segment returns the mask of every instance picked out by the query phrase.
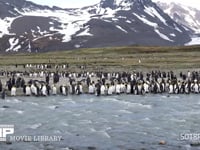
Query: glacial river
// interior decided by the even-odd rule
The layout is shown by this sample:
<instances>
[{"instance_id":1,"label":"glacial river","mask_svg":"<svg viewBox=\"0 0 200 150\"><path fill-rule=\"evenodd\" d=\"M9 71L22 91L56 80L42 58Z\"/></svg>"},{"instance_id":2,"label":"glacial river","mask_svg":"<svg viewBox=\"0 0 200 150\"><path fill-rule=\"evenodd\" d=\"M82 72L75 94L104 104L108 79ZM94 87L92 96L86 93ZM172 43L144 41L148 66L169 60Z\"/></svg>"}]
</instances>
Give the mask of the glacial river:
<instances>
[{"instance_id":1,"label":"glacial river","mask_svg":"<svg viewBox=\"0 0 200 150\"><path fill-rule=\"evenodd\" d=\"M24 135L35 136L43 135L50 136L62 136L62 140L55 142L37 142L17 141L9 143L0 142L0 149L5 150L9 149L18 150L40 150L44 149L61 150L67 150L71 149L76 150L93 150L97 149L104 150L123 150L134 149L138 150L143 149L149 150L153 149L162 150L174 149L193 150L200 149L199 144L191 146L192 141L183 138L182 136L188 133L200 133L200 95L170 95L169 97L166 95L151 95L143 96L127 95L100 97L89 95L83 95L79 96L61 96L41 97L37 98L33 97L19 97L13 98L7 97L6 100L0 100L0 124L14 125L14 136L20 136ZM164 145L159 144L160 141L166 141Z\"/></svg>"}]
</instances>

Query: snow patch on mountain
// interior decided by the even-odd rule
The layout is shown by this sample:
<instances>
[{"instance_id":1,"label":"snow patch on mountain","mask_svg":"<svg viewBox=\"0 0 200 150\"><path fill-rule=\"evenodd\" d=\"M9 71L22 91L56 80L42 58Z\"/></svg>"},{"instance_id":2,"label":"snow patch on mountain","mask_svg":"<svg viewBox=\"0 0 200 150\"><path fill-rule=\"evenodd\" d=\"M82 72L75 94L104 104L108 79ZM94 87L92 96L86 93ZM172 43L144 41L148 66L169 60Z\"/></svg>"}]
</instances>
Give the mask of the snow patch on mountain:
<instances>
[{"instance_id":1,"label":"snow patch on mountain","mask_svg":"<svg viewBox=\"0 0 200 150\"><path fill-rule=\"evenodd\" d=\"M166 20L161 16L155 8L151 7L146 7L146 5L144 11L153 17L157 17L159 19L165 24L166 24Z\"/></svg>"},{"instance_id":2,"label":"snow patch on mountain","mask_svg":"<svg viewBox=\"0 0 200 150\"><path fill-rule=\"evenodd\" d=\"M199 13L200 15L200 10L199 10L195 8L189 7L191 6L186 6L182 4L173 2L157 2L158 6L166 13L170 16L178 23L188 28L186 30L190 29L190 31L192 30L193 32L197 34L200 33L200 20Z\"/></svg>"},{"instance_id":3,"label":"snow patch on mountain","mask_svg":"<svg viewBox=\"0 0 200 150\"><path fill-rule=\"evenodd\" d=\"M174 41L170 39L165 35L158 30L159 29L155 29L155 32L162 38L169 41L174 42Z\"/></svg>"},{"instance_id":4,"label":"snow patch on mountain","mask_svg":"<svg viewBox=\"0 0 200 150\"><path fill-rule=\"evenodd\" d=\"M6 52L11 51L13 51L17 52L21 47L22 46L17 44L19 44L19 39L14 38L10 38L9 41L10 46L7 50L6 48Z\"/></svg>"},{"instance_id":5,"label":"snow patch on mountain","mask_svg":"<svg viewBox=\"0 0 200 150\"><path fill-rule=\"evenodd\" d=\"M9 29L12 23L16 18L7 17L3 19L0 19L0 38L4 37L2 36L4 35L6 35L4 34L10 35Z\"/></svg>"},{"instance_id":6,"label":"snow patch on mountain","mask_svg":"<svg viewBox=\"0 0 200 150\"><path fill-rule=\"evenodd\" d=\"M127 23L131 24L132 22L130 20L126 20Z\"/></svg>"},{"instance_id":7,"label":"snow patch on mountain","mask_svg":"<svg viewBox=\"0 0 200 150\"><path fill-rule=\"evenodd\" d=\"M68 42L71 40L71 36L73 35L81 29L82 29L84 24L88 22L90 19L90 14L87 13L89 12L84 11L80 11L80 10L74 13L62 10L50 11L52 10L36 10L32 11L28 10L26 10L21 14L24 16L36 16L49 17L54 19L60 22L62 24L57 28L54 27L52 22L48 23L51 25L52 25L49 30L52 31L54 31L63 35L63 42Z\"/></svg>"},{"instance_id":8,"label":"snow patch on mountain","mask_svg":"<svg viewBox=\"0 0 200 150\"><path fill-rule=\"evenodd\" d=\"M175 37L176 35L174 33L170 33L170 36Z\"/></svg>"},{"instance_id":9,"label":"snow patch on mountain","mask_svg":"<svg viewBox=\"0 0 200 150\"><path fill-rule=\"evenodd\" d=\"M90 29L88 28L86 29L80 33L75 36L93 36L93 34L89 33L90 31Z\"/></svg>"},{"instance_id":10,"label":"snow patch on mountain","mask_svg":"<svg viewBox=\"0 0 200 150\"><path fill-rule=\"evenodd\" d=\"M115 5L119 6L117 7L122 7L124 11L125 10L127 11L130 10L132 5L133 5L133 2L128 1L130 2L128 2L124 0L115 0Z\"/></svg>"},{"instance_id":11,"label":"snow patch on mountain","mask_svg":"<svg viewBox=\"0 0 200 150\"><path fill-rule=\"evenodd\" d=\"M192 37L192 40L184 45L187 45L185 46L194 45L200 45L200 37Z\"/></svg>"},{"instance_id":12,"label":"snow patch on mountain","mask_svg":"<svg viewBox=\"0 0 200 150\"><path fill-rule=\"evenodd\" d=\"M129 33L127 31L120 26L118 25L116 25L117 28L126 33Z\"/></svg>"},{"instance_id":13,"label":"snow patch on mountain","mask_svg":"<svg viewBox=\"0 0 200 150\"><path fill-rule=\"evenodd\" d=\"M174 41L170 39L165 35L158 30L157 27L158 29L158 24L152 22L142 17L141 17L138 15L134 13L133 14L144 23L148 25L153 27L155 32L162 38L165 40L166 40L174 42Z\"/></svg>"},{"instance_id":14,"label":"snow patch on mountain","mask_svg":"<svg viewBox=\"0 0 200 150\"><path fill-rule=\"evenodd\" d=\"M134 13L133 14L144 23L155 28L159 27L158 26L157 24L148 20L143 17L141 17L138 15Z\"/></svg>"}]
</instances>

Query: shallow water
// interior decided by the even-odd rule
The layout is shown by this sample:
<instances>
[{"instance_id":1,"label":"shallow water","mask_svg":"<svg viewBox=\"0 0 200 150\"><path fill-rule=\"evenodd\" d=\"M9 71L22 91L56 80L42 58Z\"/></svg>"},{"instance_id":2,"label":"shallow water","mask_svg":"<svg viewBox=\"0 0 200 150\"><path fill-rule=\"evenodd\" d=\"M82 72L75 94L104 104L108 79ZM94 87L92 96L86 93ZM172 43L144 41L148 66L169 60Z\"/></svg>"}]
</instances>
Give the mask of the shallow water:
<instances>
[{"instance_id":1,"label":"shallow water","mask_svg":"<svg viewBox=\"0 0 200 150\"><path fill-rule=\"evenodd\" d=\"M88 149L111 149L115 150L128 149L160 149L158 150L171 149L175 150L178 149L200 149L198 146L194 147L190 146L191 141L180 141L180 134L185 133L200 133L200 95L172 95L169 97L166 95L150 95L144 96L126 95L102 97L98 97L89 95L83 95L79 96L70 96L66 97L62 96L49 97L45 98L23 97L9 98L0 101L0 124L15 124L15 131L14 135L58 135L62 136L62 141L58 142L13 142L9 145L0 142L0 149L49 149ZM161 140L167 141L167 145L158 145Z\"/></svg>"}]
</instances>

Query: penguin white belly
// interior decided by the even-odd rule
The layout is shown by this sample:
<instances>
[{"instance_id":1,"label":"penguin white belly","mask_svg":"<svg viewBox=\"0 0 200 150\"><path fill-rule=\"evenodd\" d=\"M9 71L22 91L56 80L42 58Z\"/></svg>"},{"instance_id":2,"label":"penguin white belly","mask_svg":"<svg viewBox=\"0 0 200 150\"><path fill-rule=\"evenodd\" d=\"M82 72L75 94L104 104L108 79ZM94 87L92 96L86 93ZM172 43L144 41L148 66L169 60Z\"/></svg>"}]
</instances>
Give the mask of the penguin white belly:
<instances>
[{"instance_id":1,"label":"penguin white belly","mask_svg":"<svg viewBox=\"0 0 200 150\"><path fill-rule=\"evenodd\" d=\"M194 87L194 91L195 93L199 93L199 89L198 84L195 84Z\"/></svg>"},{"instance_id":2,"label":"penguin white belly","mask_svg":"<svg viewBox=\"0 0 200 150\"><path fill-rule=\"evenodd\" d=\"M31 91L30 87L27 86L26 89L26 96L30 96L31 95Z\"/></svg>"},{"instance_id":3,"label":"penguin white belly","mask_svg":"<svg viewBox=\"0 0 200 150\"><path fill-rule=\"evenodd\" d=\"M66 90L65 86L62 86L62 94L65 95L66 95Z\"/></svg>"},{"instance_id":4,"label":"penguin white belly","mask_svg":"<svg viewBox=\"0 0 200 150\"><path fill-rule=\"evenodd\" d=\"M140 84L138 87L138 93L142 93L142 86Z\"/></svg>"},{"instance_id":5,"label":"penguin white belly","mask_svg":"<svg viewBox=\"0 0 200 150\"><path fill-rule=\"evenodd\" d=\"M185 93L188 94L189 92L188 84L186 84L185 87Z\"/></svg>"},{"instance_id":6,"label":"penguin white belly","mask_svg":"<svg viewBox=\"0 0 200 150\"><path fill-rule=\"evenodd\" d=\"M149 88L148 84L144 84L144 89L145 93L149 93Z\"/></svg>"},{"instance_id":7,"label":"penguin white belly","mask_svg":"<svg viewBox=\"0 0 200 150\"><path fill-rule=\"evenodd\" d=\"M90 94L94 94L95 89L94 88L92 85L89 85L89 89L88 93Z\"/></svg>"},{"instance_id":8,"label":"penguin white belly","mask_svg":"<svg viewBox=\"0 0 200 150\"><path fill-rule=\"evenodd\" d=\"M173 94L173 85L169 85L169 94Z\"/></svg>"},{"instance_id":9,"label":"penguin white belly","mask_svg":"<svg viewBox=\"0 0 200 150\"><path fill-rule=\"evenodd\" d=\"M80 93L83 93L83 87L84 86L80 85Z\"/></svg>"},{"instance_id":10,"label":"penguin white belly","mask_svg":"<svg viewBox=\"0 0 200 150\"><path fill-rule=\"evenodd\" d=\"M120 85L117 85L116 88L116 93L118 94L122 93L120 91Z\"/></svg>"},{"instance_id":11,"label":"penguin white belly","mask_svg":"<svg viewBox=\"0 0 200 150\"><path fill-rule=\"evenodd\" d=\"M13 87L11 89L11 96L16 96L16 89L17 88Z\"/></svg>"},{"instance_id":12,"label":"penguin white belly","mask_svg":"<svg viewBox=\"0 0 200 150\"><path fill-rule=\"evenodd\" d=\"M37 95L37 89L33 84L31 87L31 92L35 95Z\"/></svg>"},{"instance_id":13,"label":"penguin white belly","mask_svg":"<svg viewBox=\"0 0 200 150\"><path fill-rule=\"evenodd\" d=\"M129 94L131 93L131 87L129 83L127 86L126 93Z\"/></svg>"},{"instance_id":14,"label":"penguin white belly","mask_svg":"<svg viewBox=\"0 0 200 150\"><path fill-rule=\"evenodd\" d=\"M113 94L113 90L111 85L108 89L108 95L112 95Z\"/></svg>"},{"instance_id":15,"label":"penguin white belly","mask_svg":"<svg viewBox=\"0 0 200 150\"><path fill-rule=\"evenodd\" d=\"M47 95L47 90L46 86L43 86L42 89L42 95L45 96Z\"/></svg>"},{"instance_id":16,"label":"penguin white belly","mask_svg":"<svg viewBox=\"0 0 200 150\"><path fill-rule=\"evenodd\" d=\"M178 94L179 90L178 92L178 86L176 85L174 85L174 90L175 94Z\"/></svg>"},{"instance_id":17,"label":"penguin white belly","mask_svg":"<svg viewBox=\"0 0 200 150\"><path fill-rule=\"evenodd\" d=\"M103 84L101 87L101 95L105 95L105 86Z\"/></svg>"},{"instance_id":18,"label":"penguin white belly","mask_svg":"<svg viewBox=\"0 0 200 150\"><path fill-rule=\"evenodd\" d=\"M125 93L126 89L124 84L121 84L120 87L121 91L119 92L124 93Z\"/></svg>"},{"instance_id":19,"label":"penguin white belly","mask_svg":"<svg viewBox=\"0 0 200 150\"><path fill-rule=\"evenodd\" d=\"M54 86L52 89L52 93L53 95L57 95L57 88Z\"/></svg>"}]
</instances>

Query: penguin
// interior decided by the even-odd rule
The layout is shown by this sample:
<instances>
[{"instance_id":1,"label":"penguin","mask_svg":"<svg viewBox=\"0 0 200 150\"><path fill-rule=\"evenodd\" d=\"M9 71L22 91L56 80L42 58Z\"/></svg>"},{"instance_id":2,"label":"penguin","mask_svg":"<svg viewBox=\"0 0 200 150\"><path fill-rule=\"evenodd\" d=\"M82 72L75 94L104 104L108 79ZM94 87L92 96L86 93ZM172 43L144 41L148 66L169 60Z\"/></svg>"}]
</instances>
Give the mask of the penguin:
<instances>
[{"instance_id":1,"label":"penguin","mask_svg":"<svg viewBox=\"0 0 200 150\"><path fill-rule=\"evenodd\" d=\"M90 94L94 94L95 92L95 88L93 84L91 83L90 82L88 89L88 93Z\"/></svg>"},{"instance_id":2,"label":"penguin","mask_svg":"<svg viewBox=\"0 0 200 150\"><path fill-rule=\"evenodd\" d=\"M113 87L114 86L110 85L108 87L108 95L112 95L113 93Z\"/></svg>"},{"instance_id":3,"label":"penguin","mask_svg":"<svg viewBox=\"0 0 200 150\"><path fill-rule=\"evenodd\" d=\"M65 86L66 95L68 95L68 91L69 93L68 89L68 88L69 87Z\"/></svg>"},{"instance_id":4,"label":"penguin","mask_svg":"<svg viewBox=\"0 0 200 150\"><path fill-rule=\"evenodd\" d=\"M160 84L157 82L155 82L157 88L157 92L160 93L161 93L161 91Z\"/></svg>"},{"instance_id":5,"label":"penguin","mask_svg":"<svg viewBox=\"0 0 200 150\"><path fill-rule=\"evenodd\" d=\"M74 95L76 90L75 89L75 85L73 84L71 85L72 93L70 94Z\"/></svg>"},{"instance_id":6,"label":"penguin","mask_svg":"<svg viewBox=\"0 0 200 150\"><path fill-rule=\"evenodd\" d=\"M80 94L84 93L83 92L83 87L81 83L79 83Z\"/></svg>"},{"instance_id":7,"label":"penguin","mask_svg":"<svg viewBox=\"0 0 200 150\"><path fill-rule=\"evenodd\" d=\"M75 91L76 95L80 95L81 94L80 91L80 85L78 84L76 85L75 86Z\"/></svg>"},{"instance_id":8,"label":"penguin","mask_svg":"<svg viewBox=\"0 0 200 150\"><path fill-rule=\"evenodd\" d=\"M16 96L16 87L14 85L11 89L11 96Z\"/></svg>"},{"instance_id":9,"label":"penguin","mask_svg":"<svg viewBox=\"0 0 200 150\"><path fill-rule=\"evenodd\" d=\"M53 83L52 90L52 95L57 95L57 89L55 85Z\"/></svg>"},{"instance_id":10,"label":"penguin","mask_svg":"<svg viewBox=\"0 0 200 150\"><path fill-rule=\"evenodd\" d=\"M47 86L47 95L49 96L50 95L50 91L51 89L49 84L47 84L46 88Z\"/></svg>"},{"instance_id":11,"label":"penguin","mask_svg":"<svg viewBox=\"0 0 200 150\"><path fill-rule=\"evenodd\" d=\"M121 87L119 83L116 85L116 94L120 94L121 92Z\"/></svg>"},{"instance_id":12,"label":"penguin","mask_svg":"<svg viewBox=\"0 0 200 150\"><path fill-rule=\"evenodd\" d=\"M158 92L158 88L156 82L152 83L152 89L154 94L157 94Z\"/></svg>"},{"instance_id":13,"label":"penguin","mask_svg":"<svg viewBox=\"0 0 200 150\"><path fill-rule=\"evenodd\" d=\"M144 91L145 93L149 93L149 86L148 82L146 82L142 85L144 86Z\"/></svg>"},{"instance_id":14,"label":"penguin","mask_svg":"<svg viewBox=\"0 0 200 150\"><path fill-rule=\"evenodd\" d=\"M0 92L2 92L3 88L2 89L3 86L1 80L0 81Z\"/></svg>"},{"instance_id":15,"label":"penguin","mask_svg":"<svg viewBox=\"0 0 200 150\"><path fill-rule=\"evenodd\" d=\"M67 95L66 88L63 84L61 87L61 94L63 95Z\"/></svg>"},{"instance_id":16,"label":"penguin","mask_svg":"<svg viewBox=\"0 0 200 150\"><path fill-rule=\"evenodd\" d=\"M136 89L137 89L137 95L143 95L144 91L144 88L142 82L139 82Z\"/></svg>"},{"instance_id":17,"label":"penguin","mask_svg":"<svg viewBox=\"0 0 200 150\"><path fill-rule=\"evenodd\" d=\"M131 85L128 83L126 86L126 93L129 94L131 93Z\"/></svg>"},{"instance_id":18,"label":"penguin","mask_svg":"<svg viewBox=\"0 0 200 150\"><path fill-rule=\"evenodd\" d=\"M179 80L177 84L178 84L178 89L180 94L183 93L181 81Z\"/></svg>"},{"instance_id":19,"label":"penguin","mask_svg":"<svg viewBox=\"0 0 200 150\"><path fill-rule=\"evenodd\" d=\"M101 95L105 95L106 88L105 85L101 85L101 87L100 91Z\"/></svg>"},{"instance_id":20,"label":"penguin","mask_svg":"<svg viewBox=\"0 0 200 150\"><path fill-rule=\"evenodd\" d=\"M38 95L36 86L33 84L32 84L30 88L31 88L31 93L36 96Z\"/></svg>"},{"instance_id":21,"label":"penguin","mask_svg":"<svg viewBox=\"0 0 200 150\"><path fill-rule=\"evenodd\" d=\"M193 88L195 94L198 94L199 92L199 86L196 79L195 81L194 79L194 83Z\"/></svg>"},{"instance_id":22,"label":"penguin","mask_svg":"<svg viewBox=\"0 0 200 150\"><path fill-rule=\"evenodd\" d=\"M100 96L101 92L101 86L99 82L95 85L96 89L96 95L99 96Z\"/></svg>"},{"instance_id":23,"label":"penguin","mask_svg":"<svg viewBox=\"0 0 200 150\"><path fill-rule=\"evenodd\" d=\"M6 95L6 91L7 90L3 89L1 94L1 98L4 99L5 99Z\"/></svg>"},{"instance_id":24,"label":"penguin","mask_svg":"<svg viewBox=\"0 0 200 150\"><path fill-rule=\"evenodd\" d=\"M126 93L126 87L124 83L121 83L120 86L120 92L122 93Z\"/></svg>"},{"instance_id":25,"label":"penguin","mask_svg":"<svg viewBox=\"0 0 200 150\"><path fill-rule=\"evenodd\" d=\"M190 93L190 89L189 84L187 81L185 84L185 90L184 90L186 94L189 94Z\"/></svg>"},{"instance_id":26,"label":"penguin","mask_svg":"<svg viewBox=\"0 0 200 150\"><path fill-rule=\"evenodd\" d=\"M27 85L25 90L26 92L26 96L31 96L31 89L29 85Z\"/></svg>"},{"instance_id":27,"label":"penguin","mask_svg":"<svg viewBox=\"0 0 200 150\"><path fill-rule=\"evenodd\" d=\"M179 88L178 83L175 83L174 86L174 92L175 94L179 94Z\"/></svg>"},{"instance_id":28,"label":"penguin","mask_svg":"<svg viewBox=\"0 0 200 150\"><path fill-rule=\"evenodd\" d=\"M167 93L171 94L174 94L174 89L173 84L170 83L169 86L169 92Z\"/></svg>"},{"instance_id":29,"label":"penguin","mask_svg":"<svg viewBox=\"0 0 200 150\"><path fill-rule=\"evenodd\" d=\"M45 84L44 84L41 89L42 96L47 96L47 88Z\"/></svg>"}]
</instances>

